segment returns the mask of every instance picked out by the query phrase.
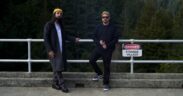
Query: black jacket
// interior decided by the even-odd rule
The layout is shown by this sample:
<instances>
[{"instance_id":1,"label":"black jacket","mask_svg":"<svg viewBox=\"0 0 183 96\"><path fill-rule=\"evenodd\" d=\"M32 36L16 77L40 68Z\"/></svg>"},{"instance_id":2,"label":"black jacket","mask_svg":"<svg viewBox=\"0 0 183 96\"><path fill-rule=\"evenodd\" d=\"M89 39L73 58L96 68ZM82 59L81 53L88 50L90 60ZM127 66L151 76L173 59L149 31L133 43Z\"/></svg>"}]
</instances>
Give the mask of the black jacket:
<instances>
[{"instance_id":1,"label":"black jacket","mask_svg":"<svg viewBox=\"0 0 183 96\"><path fill-rule=\"evenodd\" d=\"M102 24L101 24L97 26L94 32L93 38L97 48L100 50L108 50L113 51L115 48L115 44L118 42L119 34L117 31L117 28L112 24L108 24L110 25L105 26ZM107 46L107 49L103 49L99 42L101 41L100 40L106 41L105 42Z\"/></svg>"},{"instance_id":2,"label":"black jacket","mask_svg":"<svg viewBox=\"0 0 183 96\"><path fill-rule=\"evenodd\" d=\"M46 48L47 52L52 51L56 54L58 53L59 50L60 52L59 42L56 28L55 27L54 22L50 21L46 23L44 27L44 44ZM62 24L60 24L60 26L62 30L62 53L61 51L62 55L61 53L62 57L62 62L65 68L66 71L66 66L67 62L66 61L66 56L67 58L65 48L66 40L73 41L73 42L75 41L75 37L70 36L65 33L64 29Z\"/></svg>"}]
</instances>

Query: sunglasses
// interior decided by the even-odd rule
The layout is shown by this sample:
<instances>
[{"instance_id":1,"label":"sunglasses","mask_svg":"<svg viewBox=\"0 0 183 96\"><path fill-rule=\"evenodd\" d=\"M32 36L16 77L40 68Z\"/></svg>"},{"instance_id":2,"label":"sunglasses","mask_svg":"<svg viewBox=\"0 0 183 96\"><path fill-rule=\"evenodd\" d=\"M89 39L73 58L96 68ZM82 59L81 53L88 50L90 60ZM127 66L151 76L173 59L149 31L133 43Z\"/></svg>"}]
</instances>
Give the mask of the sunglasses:
<instances>
[{"instance_id":1,"label":"sunglasses","mask_svg":"<svg viewBox=\"0 0 183 96\"><path fill-rule=\"evenodd\" d=\"M108 16L102 16L102 18L104 18L108 19L110 17Z\"/></svg>"}]
</instances>

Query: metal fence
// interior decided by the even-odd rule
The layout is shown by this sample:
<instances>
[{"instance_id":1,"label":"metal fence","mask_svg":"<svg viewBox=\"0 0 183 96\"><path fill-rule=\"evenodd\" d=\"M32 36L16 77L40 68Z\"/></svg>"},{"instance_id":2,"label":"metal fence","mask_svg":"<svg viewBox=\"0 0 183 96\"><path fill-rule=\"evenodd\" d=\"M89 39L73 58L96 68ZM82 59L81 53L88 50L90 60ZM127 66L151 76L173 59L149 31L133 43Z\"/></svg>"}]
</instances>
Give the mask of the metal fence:
<instances>
[{"instance_id":1,"label":"metal fence","mask_svg":"<svg viewBox=\"0 0 183 96\"><path fill-rule=\"evenodd\" d=\"M0 42L27 42L28 49L27 50L28 54L28 58L26 59L1 59L0 57L0 62L22 62L26 63L27 61L28 65L28 73L32 72L31 65L31 63L44 63L49 62L49 60L37 59L31 59L31 43L36 42L43 42L43 39L0 39ZM112 60L111 63L130 63L130 73L133 74L134 72L134 66L133 68L134 63L183 63L183 60L134 60L133 56L132 58L131 56L130 60ZM124 42L133 43L183 43L183 40L143 40L129 39L123 40L125 39L119 39L119 43L126 43ZM89 60L66 60L70 63L89 63ZM91 43L94 41L91 39L81 39L80 42L82 43L86 42L86 43L90 42ZM98 60L97 62L102 62L102 60Z\"/></svg>"}]
</instances>

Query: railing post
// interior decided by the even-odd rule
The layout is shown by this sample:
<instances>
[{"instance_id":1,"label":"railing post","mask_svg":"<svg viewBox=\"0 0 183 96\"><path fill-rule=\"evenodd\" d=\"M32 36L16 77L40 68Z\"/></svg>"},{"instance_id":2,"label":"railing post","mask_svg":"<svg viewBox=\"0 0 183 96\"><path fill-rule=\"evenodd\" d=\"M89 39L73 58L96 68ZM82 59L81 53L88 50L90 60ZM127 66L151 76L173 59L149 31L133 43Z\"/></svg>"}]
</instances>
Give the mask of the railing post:
<instances>
[{"instance_id":1,"label":"railing post","mask_svg":"<svg viewBox=\"0 0 183 96\"><path fill-rule=\"evenodd\" d=\"M28 73L31 73L31 39L27 39L28 47Z\"/></svg>"},{"instance_id":2,"label":"railing post","mask_svg":"<svg viewBox=\"0 0 183 96\"><path fill-rule=\"evenodd\" d=\"M133 74L134 72L134 58L135 57L131 56L130 63L130 73ZM135 43L134 42L134 39L129 39L131 40L131 44Z\"/></svg>"},{"instance_id":3,"label":"railing post","mask_svg":"<svg viewBox=\"0 0 183 96\"><path fill-rule=\"evenodd\" d=\"M134 65L133 61L134 63L134 59L132 55L131 57L130 62L130 73L133 74L134 72L134 66L132 65Z\"/></svg>"}]
</instances>

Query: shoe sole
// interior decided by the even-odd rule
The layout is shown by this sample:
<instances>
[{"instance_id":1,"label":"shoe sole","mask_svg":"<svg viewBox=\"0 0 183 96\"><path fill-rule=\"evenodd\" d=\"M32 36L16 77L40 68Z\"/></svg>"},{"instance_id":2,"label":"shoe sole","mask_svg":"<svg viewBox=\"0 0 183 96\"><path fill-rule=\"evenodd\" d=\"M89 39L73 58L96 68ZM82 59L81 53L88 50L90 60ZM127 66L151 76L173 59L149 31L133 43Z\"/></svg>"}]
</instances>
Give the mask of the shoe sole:
<instances>
[{"instance_id":1,"label":"shoe sole","mask_svg":"<svg viewBox=\"0 0 183 96\"><path fill-rule=\"evenodd\" d=\"M105 91L109 91L111 89L102 89Z\"/></svg>"},{"instance_id":2,"label":"shoe sole","mask_svg":"<svg viewBox=\"0 0 183 96\"><path fill-rule=\"evenodd\" d=\"M98 79L92 79L92 81L98 81Z\"/></svg>"},{"instance_id":3,"label":"shoe sole","mask_svg":"<svg viewBox=\"0 0 183 96\"><path fill-rule=\"evenodd\" d=\"M105 91L111 90L109 89L102 89Z\"/></svg>"}]
</instances>

